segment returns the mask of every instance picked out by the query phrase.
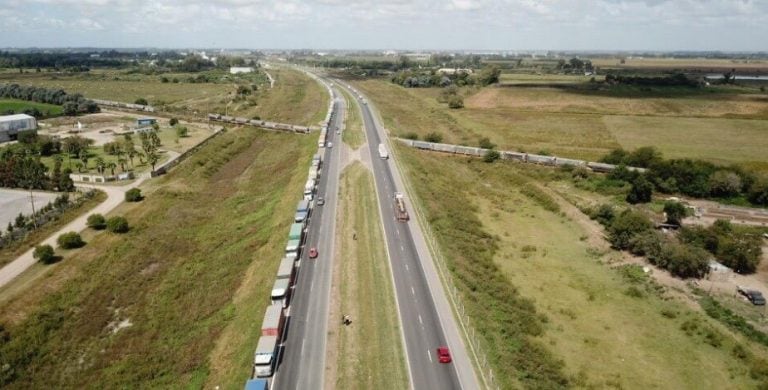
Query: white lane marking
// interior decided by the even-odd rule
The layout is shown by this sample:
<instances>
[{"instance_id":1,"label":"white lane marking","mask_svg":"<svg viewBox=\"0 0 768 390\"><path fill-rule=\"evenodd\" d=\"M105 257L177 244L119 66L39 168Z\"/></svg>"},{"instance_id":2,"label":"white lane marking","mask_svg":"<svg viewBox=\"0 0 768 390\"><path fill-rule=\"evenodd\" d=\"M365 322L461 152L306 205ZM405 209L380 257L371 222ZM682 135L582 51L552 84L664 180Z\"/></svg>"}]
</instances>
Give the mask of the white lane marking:
<instances>
[{"instance_id":1,"label":"white lane marking","mask_svg":"<svg viewBox=\"0 0 768 390\"><path fill-rule=\"evenodd\" d=\"M411 286L412 295L416 296L415 295L415 290L413 286Z\"/></svg>"},{"instance_id":2,"label":"white lane marking","mask_svg":"<svg viewBox=\"0 0 768 390\"><path fill-rule=\"evenodd\" d=\"M423 326L423 321L421 315L418 316L420 324Z\"/></svg>"},{"instance_id":3,"label":"white lane marking","mask_svg":"<svg viewBox=\"0 0 768 390\"><path fill-rule=\"evenodd\" d=\"M302 345L300 355L303 356L304 354L304 350L306 338L303 338L302 341Z\"/></svg>"},{"instance_id":4,"label":"white lane marking","mask_svg":"<svg viewBox=\"0 0 768 390\"><path fill-rule=\"evenodd\" d=\"M402 251L404 251L404 246L402 245L400 245Z\"/></svg>"},{"instance_id":5,"label":"white lane marking","mask_svg":"<svg viewBox=\"0 0 768 390\"><path fill-rule=\"evenodd\" d=\"M313 281L311 283L309 291L312 292L314 284L314 278Z\"/></svg>"},{"instance_id":6,"label":"white lane marking","mask_svg":"<svg viewBox=\"0 0 768 390\"><path fill-rule=\"evenodd\" d=\"M433 362L432 356L429 349L428 351L427 349L427 354L429 358L430 362Z\"/></svg>"},{"instance_id":7,"label":"white lane marking","mask_svg":"<svg viewBox=\"0 0 768 390\"><path fill-rule=\"evenodd\" d=\"M405 264L406 271L409 271L409 267L408 264Z\"/></svg>"},{"instance_id":8,"label":"white lane marking","mask_svg":"<svg viewBox=\"0 0 768 390\"><path fill-rule=\"evenodd\" d=\"M400 232L398 228L396 231L396 233L399 237L400 236Z\"/></svg>"}]
</instances>

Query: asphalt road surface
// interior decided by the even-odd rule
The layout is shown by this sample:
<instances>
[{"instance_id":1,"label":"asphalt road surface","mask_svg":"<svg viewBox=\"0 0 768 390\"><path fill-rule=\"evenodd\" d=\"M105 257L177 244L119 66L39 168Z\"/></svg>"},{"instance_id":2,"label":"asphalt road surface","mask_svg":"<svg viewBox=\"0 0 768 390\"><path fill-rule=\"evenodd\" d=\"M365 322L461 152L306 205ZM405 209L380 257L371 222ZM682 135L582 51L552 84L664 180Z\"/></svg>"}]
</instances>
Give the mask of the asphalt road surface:
<instances>
[{"instance_id":1,"label":"asphalt road surface","mask_svg":"<svg viewBox=\"0 0 768 390\"><path fill-rule=\"evenodd\" d=\"M363 119L374 172L386 242L392 269L397 299L405 341L411 384L414 389L475 389L479 387L473 369L438 277L417 222L413 220L407 223L397 221L395 217L394 192L405 192L393 161L379 158L378 147L385 135L383 130L374 118L367 99L363 100L353 92L363 112ZM449 346L455 362L448 364L439 364L436 354L436 348L443 345Z\"/></svg>"},{"instance_id":2,"label":"asphalt road surface","mask_svg":"<svg viewBox=\"0 0 768 390\"><path fill-rule=\"evenodd\" d=\"M339 179L339 164L341 147L336 146L331 148L324 148L322 170L315 197L322 197L327 201L323 207L315 205L312 209L307 233L300 259L299 272L291 300L285 340L283 346L272 388L289 390L322 389L325 369L326 341L333 264L335 221ZM345 108L343 99L336 99L341 94L334 92L336 102L335 114L327 133L327 141L336 144L336 129L342 126ZM310 247L317 247L319 254L316 259L308 259L308 252ZM296 194L296 202L301 199L301 194Z\"/></svg>"}]
</instances>

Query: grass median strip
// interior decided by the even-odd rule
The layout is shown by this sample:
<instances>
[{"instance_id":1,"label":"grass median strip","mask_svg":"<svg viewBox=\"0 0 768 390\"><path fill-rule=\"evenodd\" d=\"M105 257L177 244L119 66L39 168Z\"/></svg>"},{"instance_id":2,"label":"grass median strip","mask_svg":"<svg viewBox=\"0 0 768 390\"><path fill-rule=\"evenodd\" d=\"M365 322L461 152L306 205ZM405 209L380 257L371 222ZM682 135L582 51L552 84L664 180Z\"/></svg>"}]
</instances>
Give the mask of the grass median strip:
<instances>
[{"instance_id":1,"label":"grass median strip","mask_svg":"<svg viewBox=\"0 0 768 390\"><path fill-rule=\"evenodd\" d=\"M357 149L364 143L365 138L361 116L360 109L358 105L357 100L352 97L346 89L340 87L338 89L342 91L348 104L347 105L347 118L343 134L342 135L342 140L352 149Z\"/></svg>"},{"instance_id":2,"label":"grass median strip","mask_svg":"<svg viewBox=\"0 0 768 390\"><path fill-rule=\"evenodd\" d=\"M339 292L333 298L330 323L331 333L328 344L329 367L326 383L329 388L354 389L407 388L408 381L400 330L391 277L379 215L372 174L357 161L342 172L339 205L340 219L337 231L339 246L334 274L334 291ZM342 325L342 315L349 315L352 323L347 326Z\"/></svg>"}]
</instances>

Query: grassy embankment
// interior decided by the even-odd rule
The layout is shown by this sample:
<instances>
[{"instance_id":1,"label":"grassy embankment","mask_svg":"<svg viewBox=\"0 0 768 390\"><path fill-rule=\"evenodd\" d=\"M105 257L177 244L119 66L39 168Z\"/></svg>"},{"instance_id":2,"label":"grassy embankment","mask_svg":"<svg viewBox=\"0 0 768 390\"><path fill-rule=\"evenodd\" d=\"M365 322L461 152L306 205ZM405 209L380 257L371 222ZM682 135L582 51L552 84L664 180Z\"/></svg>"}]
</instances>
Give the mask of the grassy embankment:
<instances>
[{"instance_id":1,"label":"grassy embankment","mask_svg":"<svg viewBox=\"0 0 768 390\"><path fill-rule=\"evenodd\" d=\"M768 148L768 113L765 95L735 93L719 89L703 90L671 89L666 92L654 90L649 92L634 88L620 88L610 91L591 91L587 89L529 88L490 88L466 91L465 108L453 111L436 101L440 89L404 89L381 79L355 83L378 103L381 110L387 113L384 124L399 131L396 135L414 132L421 137L431 132L440 133L446 143L477 145L479 137L487 137L502 150L520 150L531 153L546 152L554 155L595 160L616 147L633 148L649 145L655 146L669 158L701 158L717 163L742 163L768 169L763 152Z\"/></svg>"},{"instance_id":2,"label":"grassy embankment","mask_svg":"<svg viewBox=\"0 0 768 390\"><path fill-rule=\"evenodd\" d=\"M363 165L356 161L342 172L339 204L340 222L337 232L337 242L341 242L337 254L334 273L334 294L328 345L329 369L326 376L326 387L344 389L406 388L408 384L400 327L396 310L391 275L386 254L372 175ZM344 314L350 315L353 323L349 326L342 326L338 320ZM357 240L352 239L353 232L357 233Z\"/></svg>"},{"instance_id":3,"label":"grassy embankment","mask_svg":"<svg viewBox=\"0 0 768 390\"><path fill-rule=\"evenodd\" d=\"M36 245L50 235L69 223L76 218L92 209L106 199L106 194L98 190L96 195L82 203L80 206L68 209L63 213L54 221L49 222L38 229L32 231L22 240L16 241L4 248L0 249L0 268L12 261L25 252Z\"/></svg>"},{"instance_id":4,"label":"grassy embankment","mask_svg":"<svg viewBox=\"0 0 768 390\"><path fill-rule=\"evenodd\" d=\"M314 80L296 70L280 67L275 67L268 70L275 80L274 88L262 88L251 98L246 100L232 103L229 108L229 114L250 118L257 116L265 120L302 125L317 125L325 116L329 101L327 91ZM222 104L216 112L224 112L226 107Z\"/></svg>"},{"instance_id":5,"label":"grassy embankment","mask_svg":"<svg viewBox=\"0 0 768 390\"><path fill-rule=\"evenodd\" d=\"M352 149L358 149L365 141L365 136L360 109L358 103L346 89L339 87L338 90L341 90L347 102L346 119L345 127L342 136L342 140Z\"/></svg>"},{"instance_id":6,"label":"grassy embankment","mask_svg":"<svg viewBox=\"0 0 768 390\"><path fill-rule=\"evenodd\" d=\"M480 161L422 152L401 147L399 151L427 217L433 227L473 323L480 335L497 379L504 388L519 385L529 388L552 388L567 384L578 387L654 388L745 388L757 386L766 376L768 351L763 347L747 344L720 324L659 293L640 271L630 269L625 272L607 266L617 254L591 247L584 227L561 213L559 203L511 163L484 164Z\"/></svg>"},{"instance_id":7,"label":"grassy embankment","mask_svg":"<svg viewBox=\"0 0 768 390\"><path fill-rule=\"evenodd\" d=\"M251 130L228 132L212 141L169 174L148 184L145 201L120 205L112 214L126 216L133 228L127 235L86 232L87 247L69 253L46 275L0 308L0 321L8 330L9 340L0 345L0 354L11 369L2 371L1 382L5 388L76 387L125 387L146 388L169 387L240 387L249 374L260 323L284 242L282 232L287 231L315 142L315 138Z\"/></svg>"},{"instance_id":8,"label":"grassy embankment","mask_svg":"<svg viewBox=\"0 0 768 390\"><path fill-rule=\"evenodd\" d=\"M55 105L22 100L10 99L0 99L0 114L4 113L8 111L12 111L17 114L22 114L24 110L36 108L38 110L43 114L43 117L54 117L62 114L63 110L62 106Z\"/></svg>"}]
</instances>

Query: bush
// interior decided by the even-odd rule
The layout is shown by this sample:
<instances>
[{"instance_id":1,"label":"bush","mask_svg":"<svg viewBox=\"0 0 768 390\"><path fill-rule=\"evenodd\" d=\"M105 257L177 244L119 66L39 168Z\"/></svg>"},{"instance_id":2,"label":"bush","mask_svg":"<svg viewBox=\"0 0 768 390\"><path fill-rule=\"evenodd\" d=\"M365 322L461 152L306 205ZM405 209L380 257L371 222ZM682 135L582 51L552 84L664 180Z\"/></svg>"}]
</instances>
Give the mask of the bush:
<instances>
[{"instance_id":1,"label":"bush","mask_svg":"<svg viewBox=\"0 0 768 390\"><path fill-rule=\"evenodd\" d=\"M169 121L169 125L172 126L174 126L179 123L178 119L176 118L171 118Z\"/></svg>"},{"instance_id":2,"label":"bush","mask_svg":"<svg viewBox=\"0 0 768 390\"><path fill-rule=\"evenodd\" d=\"M463 108L464 106L463 98L460 96L456 95L449 97L448 103L448 107L452 109L456 109Z\"/></svg>"},{"instance_id":3,"label":"bush","mask_svg":"<svg viewBox=\"0 0 768 390\"><path fill-rule=\"evenodd\" d=\"M70 249L79 248L85 245L85 243L79 234L75 232L68 232L62 234L57 238L57 242L60 247L64 249Z\"/></svg>"},{"instance_id":4,"label":"bush","mask_svg":"<svg viewBox=\"0 0 768 390\"><path fill-rule=\"evenodd\" d=\"M414 132L407 132L402 135L402 138L407 139L414 140L418 140L419 138L418 134Z\"/></svg>"},{"instance_id":5,"label":"bush","mask_svg":"<svg viewBox=\"0 0 768 390\"><path fill-rule=\"evenodd\" d=\"M487 149L494 149L496 146L496 144L492 143L488 137L482 137L484 138L480 138L478 144L480 148Z\"/></svg>"},{"instance_id":6,"label":"bush","mask_svg":"<svg viewBox=\"0 0 768 390\"><path fill-rule=\"evenodd\" d=\"M142 200L143 198L142 193L141 195L141 190L137 188L132 188L125 193L125 201L128 202L138 202Z\"/></svg>"},{"instance_id":7,"label":"bush","mask_svg":"<svg viewBox=\"0 0 768 390\"><path fill-rule=\"evenodd\" d=\"M687 214L687 209L684 205L679 202L671 201L667 201L664 205L664 213L666 213L666 222L670 224L679 225L682 220Z\"/></svg>"},{"instance_id":8,"label":"bush","mask_svg":"<svg viewBox=\"0 0 768 390\"><path fill-rule=\"evenodd\" d=\"M177 137L181 138L189 136L188 135L188 128L184 126L179 126L175 129Z\"/></svg>"},{"instance_id":9,"label":"bush","mask_svg":"<svg viewBox=\"0 0 768 390\"><path fill-rule=\"evenodd\" d=\"M483 158L483 161L487 163L491 163L499 159L500 157L500 153L494 150L488 150L485 154Z\"/></svg>"},{"instance_id":10,"label":"bush","mask_svg":"<svg viewBox=\"0 0 768 390\"><path fill-rule=\"evenodd\" d=\"M594 209L590 212L590 218L594 219L604 226L609 226L612 222L615 216L614 207L609 204L601 204L598 208Z\"/></svg>"},{"instance_id":11,"label":"bush","mask_svg":"<svg viewBox=\"0 0 768 390\"><path fill-rule=\"evenodd\" d=\"M105 228L106 226L106 221L104 216L100 214L96 213L97 214L91 214L87 219L87 226L93 229L97 230L101 230Z\"/></svg>"},{"instance_id":12,"label":"bush","mask_svg":"<svg viewBox=\"0 0 768 390\"><path fill-rule=\"evenodd\" d=\"M45 264L52 264L55 260L55 253L53 247L49 245L40 245L35 247L33 254L33 258Z\"/></svg>"},{"instance_id":13,"label":"bush","mask_svg":"<svg viewBox=\"0 0 768 390\"><path fill-rule=\"evenodd\" d=\"M111 218L106 221L107 230L113 233L125 233L129 231L129 227L128 222L125 217L117 216Z\"/></svg>"},{"instance_id":14,"label":"bush","mask_svg":"<svg viewBox=\"0 0 768 390\"><path fill-rule=\"evenodd\" d=\"M442 142L443 138L444 137L440 134L436 132L431 132L427 134L426 135L424 139L428 142L438 143Z\"/></svg>"},{"instance_id":15,"label":"bush","mask_svg":"<svg viewBox=\"0 0 768 390\"><path fill-rule=\"evenodd\" d=\"M630 240L638 234L652 229L652 224L646 216L640 212L627 209L620 214L616 215L613 221L608 228L608 240L616 249L628 249L630 246Z\"/></svg>"},{"instance_id":16,"label":"bush","mask_svg":"<svg viewBox=\"0 0 768 390\"><path fill-rule=\"evenodd\" d=\"M140 105L148 105L148 101L144 98L137 98L134 103Z\"/></svg>"},{"instance_id":17,"label":"bush","mask_svg":"<svg viewBox=\"0 0 768 390\"><path fill-rule=\"evenodd\" d=\"M643 203L647 203L651 201L653 190L653 185L646 179L644 175L640 175L632 182L632 186L626 198L627 202L632 204Z\"/></svg>"}]
</instances>

